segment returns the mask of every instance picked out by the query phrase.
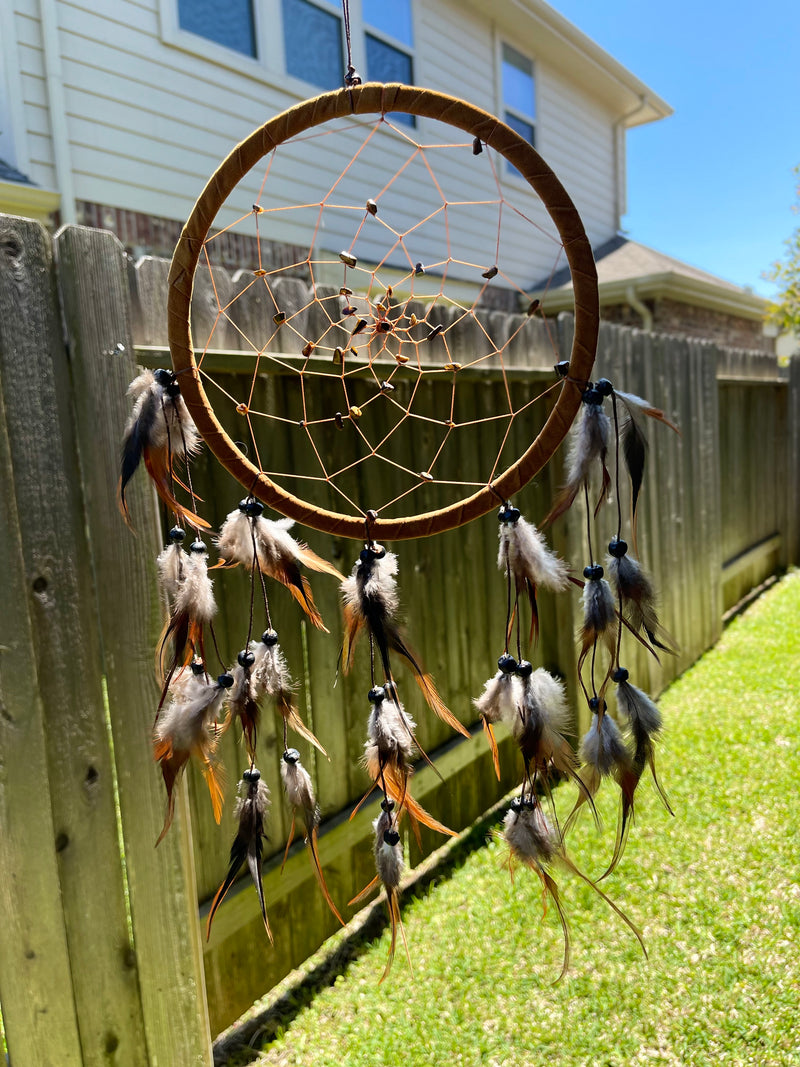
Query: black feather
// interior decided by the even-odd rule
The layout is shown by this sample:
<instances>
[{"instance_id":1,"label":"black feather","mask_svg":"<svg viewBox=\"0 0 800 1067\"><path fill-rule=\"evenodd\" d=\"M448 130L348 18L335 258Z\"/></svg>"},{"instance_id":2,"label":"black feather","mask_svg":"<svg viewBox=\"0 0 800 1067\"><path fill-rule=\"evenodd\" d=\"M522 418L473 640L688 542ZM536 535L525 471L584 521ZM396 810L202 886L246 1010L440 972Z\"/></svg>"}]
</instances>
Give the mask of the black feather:
<instances>
[{"instance_id":1,"label":"black feather","mask_svg":"<svg viewBox=\"0 0 800 1067\"><path fill-rule=\"evenodd\" d=\"M138 417L132 422L123 439L119 493L121 506L126 513L125 488L135 473L142 459L144 450L150 441L154 425L160 412L160 387L157 391L151 386L144 400Z\"/></svg>"},{"instance_id":2,"label":"black feather","mask_svg":"<svg viewBox=\"0 0 800 1067\"><path fill-rule=\"evenodd\" d=\"M632 524L635 529L635 523L637 503L643 480L647 445L646 439L633 418L629 417L626 421L621 432L621 440L624 458L631 482L631 500Z\"/></svg>"},{"instance_id":3,"label":"black feather","mask_svg":"<svg viewBox=\"0 0 800 1067\"><path fill-rule=\"evenodd\" d=\"M262 813L258 811L258 779L252 778L248 784L247 796L242 802L239 818L239 829L231 847L229 861L229 869L213 900L208 916L206 933L207 939L210 935L211 926L217 910L235 880L240 868L246 863L257 893L261 912L267 934L272 942L272 934L268 920L262 882L263 841L265 837Z\"/></svg>"}]
</instances>

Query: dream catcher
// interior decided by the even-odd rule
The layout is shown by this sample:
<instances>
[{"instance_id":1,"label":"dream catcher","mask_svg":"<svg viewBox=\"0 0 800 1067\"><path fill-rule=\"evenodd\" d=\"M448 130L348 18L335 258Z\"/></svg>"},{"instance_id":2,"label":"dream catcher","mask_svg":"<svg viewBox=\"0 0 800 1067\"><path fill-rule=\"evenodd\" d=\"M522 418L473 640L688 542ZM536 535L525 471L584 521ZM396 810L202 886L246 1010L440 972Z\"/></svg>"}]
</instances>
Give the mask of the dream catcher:
<instances>
[{"instance_id":1,"label":"dream catcher","mask_svg":"<svg viewBox=\"0 0 800 1067\"><path fill-rule=\"evenodd\" d=\"M364 694L365 768L381 806L374 824L375 877L356 901L380 886L386 893L392 929L390 967L401 925L399 899L403 860L401 823L452 833L413 797L413 764L427 759L406 702L412 689L452 731L469 736L399 621L400 559L388 543L430 537L499 511L499 564L506 577L507 610L497 672L475 703L500 772L494 726L504 722L520 747L525 775L503 825L510 856L534 869L562 919L567 967L569 942L563 903L551 871L557 864L578 871L565 849L565 835L583 805L591 809L602 778L615 779L624 799L610 871L620 857L633 813L634 791L647 766L655 773L654 744L661 724L658 709L628 678L619 658L623 630L655 652L669 645L655 617L651 585L622 542L621 519L605 570L595 562L591 534L595 469L602 497L613 482L607 463L621 452L632 474L634 509L644 467L646 417L661 414L604 382L590 382L598 331L596 274L589 243L569 196L529 143L491 115L445 94L397 85L359 84L351 75L348 87L303 103L269 121L236 148L209 181L184 228L169 274L169 333L173 369L144 373L130 387L134 407L125 440L121 493L142 458L174 523L158 565L169 615L156 657L163 693L154 724L154 749L166 786L168 832L177 782L190 758L198 760L219 822L222 796L216 746L225 730L238 731L246 754L229 869L208 915L208 924L243 866L255 884L267 935L272 938L260 872L271 798L256 763L256 740L263 709L270 701L283 721L282 783L325 900L339 921L341 912L327 888L317 845L319 816L313 782L291 741L294 733L325 751L301 717L269 596L275 582L286 587L312 627L326 628L313 594L316 581L340 581L344 621L338 668L346 674L359 654L369 661L371 688ZM595 719L577 757L564 735L573 717L562 682L525 658L539 628L537 598L542 589L561 595L582 585L581 682ZM511 502L557 450L578 412L565 489L548 519L555 521L576 499L588 502L589 564L581 581L547 546L543 535ZM518 371L518 353L553 329L525 288L536 274L550 276L567 263L575 291L575 331L571 359L556 366L547 380ZM215 568L243 567L251 582L238 655L226 661L214 634L215 601L207 555L212 545L220 556ZM245 493L213 535L192 486L190 464L201 438ZM357 542L348 577L293 537L292 522ZM217 290L215 270L233 236L246 236L259 262L234 292ZM190 328L194 279L207 270L216 296L211 323L201 337ZM492 372L502 384L500 406L487 414L464 402L464 389ZM577 790L576 808L562 827L555 818L550 789L557 777L567 777ZM289 234L301 253L284 266L261 256L268 240ZM500 292L518 309L497 337L485 308ZM229 373L217 351L233 331L240 351ZM606 692L613 680L627 734L606 711ZM308 149L335 162L323 177L303 158ZM589 877L581 875L634 930L638 932ZM298 203L286 203L286 187L296 189ZM523 263L513 248L531 249Z\"/></svg>"}]
</instances>

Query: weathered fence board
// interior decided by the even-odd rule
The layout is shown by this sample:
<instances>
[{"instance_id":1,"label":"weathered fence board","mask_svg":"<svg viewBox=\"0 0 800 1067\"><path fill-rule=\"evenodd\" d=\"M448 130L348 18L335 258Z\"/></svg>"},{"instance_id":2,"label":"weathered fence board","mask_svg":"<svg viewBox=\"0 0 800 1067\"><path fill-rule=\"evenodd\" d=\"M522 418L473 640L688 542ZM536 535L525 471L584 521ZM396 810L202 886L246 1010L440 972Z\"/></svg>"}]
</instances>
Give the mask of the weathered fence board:
<instances>
[{"instance_id":1,"label":"weathered fence board","mask_svg":"<svg viewBox=\"0 0 800 1067\"><path fill-rule=\"evenodd\" d=\"M191 833L183 791L172 830L158 849L154 848L164 817L164 797L149 743L158 693L153 673L153 647L162 622L155 581L154 557L161 545L154 527L153 491L139 481L131 486L130 502L138 537L125 527L116 504L120 428L127 418L126 386L135 373L130 333L124 251L111 234L70 226L57 237L64 316L71 353L78 446L88 507L87 522L96 583L93 597L99 614L130 898L136 969L141 987L144 1034L140 1049L123 1062L207 1065L210 1061L210 1038L206 1011L191 850Z\"/></svg>"},{"instance_id":2,"label":"weathered fence board","mask_svg":"<svg viewBox=\"0 0 800 1067\"><path fill-rule=\"evenodd\" d=\"M70 390L49 237L36 223L22 221L5 223L5 248L15 241L19 250L12 268L17 277L16 301L6 301L2 321L10 343L3 346L2 374L15 494L21 511L23 566L34 594L29 600L38 685L44 710L46 773L57 787L51 794L62 906L71 964L71 976L84 1064L108 1063L108 1053L118 1048L130 1064L145 1063L137 976L129 961L130 951L116 821L110 751L106 731L98 637L73 432ZM36 808L29 833L35 836Z\"/></svg>"},{"instance_id":3,"label":"weathered fence board","mask_svg":"<svg viewBox=\"0 0 800 1067\"><path fill-rule=\"evenodd\" d=\"M2 376L0 372L0 564L4 609L0 614L0 898L3 920L0 924L0 1003L7 1042L20 1062L48 1066L80 1067L82 1059L64 914L54 903L59 900L60 890L50 784L47 768L44 713L39 691L29 604L35 579L25 566L6 418ZM10 270L21 280L25 275L17 264L23 251L20 236L6 219L0 219L0 358L5 359L13 342L4 329L7 300L16 287L5 284ZM33 831L27 813L33 813L36 825Z\"/></svg>"},{"instance_id":4,"label":"weathered fence board","mask_svg":"<svg viewBox=\"0 0 800 1067\"><path fill-rule=\"evenodd\" d=\"M130 489L137 537L126 531L115 506L118 444L128 407L124 394L137 360L165 366L165 262L148 258L131 271L114 237L70 226L56 240L61 306L71 357L65 360L47 238L35 229L40 269L20 259L19 223L5 221L0 263L0 380L0 478L11 504L2 514L4 590L21 611L0 621L2 700L0 707L0 894L10 918L0 931L0 999L13 1056L34 1063L210 1064L210 1038L313 950L338 925L318 893L304 845L297 841L280 873L291 820L279 778L283 723L266 707L259 731L258 764L273 794L265 885L277 947L266 943L255 897L243 879L219 909L209 943L201 944L200 919L227 869L234 795L246 757L232 730L220 742L229 774L222 828L213 822L205 782L192 767L180 795L174 827L156 850L165 802L149 741L157 694L151 650L162 620L153 561L162 544L155 498L141 478ZM661 589L661 619L682 646L678 656L655 659L626 637L622 656L635 682L655 693L717 639L724 608L772 565L797 561L800 550L800 360L783 373L771 358L721 350L713 345L603 325L596 373L663 408L682 434L652 423L647 477L639 505L638 553ZM320 850L331 893L341 909L372 878L372 797L351 821L350 812L370 784L360 764L371 680L366 649L358 650L352 674L336 678L341 632L337 583L327 575L311 575L314 594L331 634L320 633L303 620L285 590L270 583L270 615L297 683L297 706L332 758L291 737L316 781L322 816ZM504 579L497 567L497 523L491 515L461 530L400 546L401 588L409 636L457 718L474 727L473 700L503 649L506 609ZM299 277L273 287L251 286L242 302L227 305L253 276L201 269L192 308L199 335L216 323L206 363L231 396L248 389L255 359L250 340L297 366L300 336L330 326ZM496 783L484 736L458 739L426 709L409 675L401 669L397 681L444 782L423 766L413 781L414 794L441 820L459 830L483 811L519 776L513 744L502 738L503 783ZM492 311L439 340L422 355L465 362L475 341L510 342L505 375L517 403L552 377L552 363L570 353L571 317L547 324ZM541 639L533 661L563 675L583 726L589 713L577 694L574 637L580 594L574 589L559 597L540 597ZM248 638L249 577L239 569L215 573L221 666L230 666ZM506 393L496 360L464 373L457 419L478 419L493 412ZM206 455L192 469L205 512L216 529L244 492ZM436 461L438 474L456 481L497 448L493 428L478 422ZM288 472L314 458L307 446L267 424L246 446ZM554 546L579 574L589 555L582 502L548 532ZM251 406L295 416L289 374L272 364L256 380ZM518 498L526 517L541 520L561 479L563 451ZM404 466L421 470L439 431L423 421L402 441ZM359 545L309 532L310 544L347 574ZM523 452L539 427L540 409L513 423L502 461ZM28 852L15 812L35 804L43 848ZM593 537L592 554L602 562L616 522L615 492ZM359 499L384 498L385 473L365 470L353 478ZM320 438L321 455L354 458L353 443L331 426ZM115 766L130 900L131 946L113 801ZM443 385L423 383L417 399L421 414L435 412ZM246 432L233 403L224 402L218 416L234 438ZM443 840L427 830L408 846L414 863ZM442 504L439 486L422 483L412 502L428 508ZM268 621L257 591L251 633L257 640ZM108 741L99 679L106 673L113 751ZM449 325L461 316L458 307L436 307L430 319ZM342 498L320 481L318 503L338 509ZM26 446L33 425L47 436L49 451ZM623 477L619 496L627 541L629 493ZM47 900L59 897L64 905L36 921ZM36 995L21 997L16 974L24 974ZM51 644L60 677L46 677ZM31 780L24 758L47 773ZM57 536L56 515L65 515L68 533ZM289 319L278 327L271 319L278 307ZM65 788L49 785L65 766Z\"/></svg>"}]
</instances>

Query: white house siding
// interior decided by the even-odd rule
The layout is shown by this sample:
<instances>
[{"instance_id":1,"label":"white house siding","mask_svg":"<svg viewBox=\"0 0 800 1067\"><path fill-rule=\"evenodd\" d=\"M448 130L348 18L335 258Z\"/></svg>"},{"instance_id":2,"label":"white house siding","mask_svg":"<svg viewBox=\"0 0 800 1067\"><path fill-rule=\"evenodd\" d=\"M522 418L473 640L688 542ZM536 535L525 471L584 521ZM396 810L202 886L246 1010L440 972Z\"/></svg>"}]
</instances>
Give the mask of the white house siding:
<instances>
[{"instance_id":1,"label":"white house siding","mask_svg":"<svg viewBox=\"0 0 800 1067\"><path fill-rule=\"evenodd\" d=\"M57 187L45 73L45 65L37 0L14 0L14 22L17 46L17 59L23 96L22 105L24 116L25 143L22 155L26 162L28 178L40 187L53 189Z\"/></svg>"},{"instance_id":2,"label":"white house siding","mask_svg":"<svg viewBox=\"0 0 800 1067\"><path fill-rule=\"evenodd\" d=\"M234 144L274 114L302 98L302 86L278 72L250 78L234 67L256 69L251 62L231 54L232 68L161 40L158 0L57 0L64 101L75 199L173 219L184 219L209 175ZM616 232L612 116L528 47L535 64L537 100L537 144L578 204L593 243L601 242ZM455 3L414 1L415 80L499 112L497 61L500 36L489 19ZM32 177L42 184L55 184L37 0L16 0ZM313 163L299 163L299 149L279 149L270 180L270 202L318 202L359 145L352 131L315 142ZM557 265L552 240L533 240L506 211L501 265L519 284L532 285ZM486 155L475 158L466 150L443 157L436 171L447 197L486 199L498 197ZM452 254L488 266L493 262L497 219L459 208L451 212ZM395 204L394 224L401 229L439 206L440 201L421 170L405 205ZM503 177L503 193L522 211L553 231L535 198L520 181ZM443 258L443 232L436 222L409 241L423 263ZM350 243L352 216L331 214L319 243L334 252ZM288 216L269 217L270 238L302 246L309 238ZM261 178L253 175L220 221L224 223L249 210ZM361 166L357 173L359 194L373 195L382 183L374 167ZM409 153L403 138L388 136L384 163L398 167ZM376 259L380 250L366 230L357 250L362 259ZM435 124L420 122L416 135L422 142L439 138ZM469 176L469 194L465 194L462 178ZM204 41L196 39L199 54L205 50Z\"/></svg>"}]
</instances>

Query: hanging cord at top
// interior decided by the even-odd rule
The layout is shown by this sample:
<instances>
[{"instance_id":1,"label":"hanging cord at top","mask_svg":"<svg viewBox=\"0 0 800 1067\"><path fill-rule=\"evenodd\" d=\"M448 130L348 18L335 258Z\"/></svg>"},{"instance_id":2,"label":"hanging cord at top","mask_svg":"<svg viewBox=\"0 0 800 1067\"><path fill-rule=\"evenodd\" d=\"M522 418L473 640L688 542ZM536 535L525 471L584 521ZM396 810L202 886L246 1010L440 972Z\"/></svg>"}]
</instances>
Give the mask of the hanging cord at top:
<instances>
[{"instance_id":1,"label":"hanging cord at top","mask_svg":"<svg viewBox=\"0 0 800 1067\"><path fill-rule=\"evenodd\" d=\"M344 83L347 88L352 88L362 84L362 80L355 68L352 62L351 35L349 0L342 0L343 17L344 23L346 41L347 59L347 66L344 78Z\"/></svg>"}]
</instances>

